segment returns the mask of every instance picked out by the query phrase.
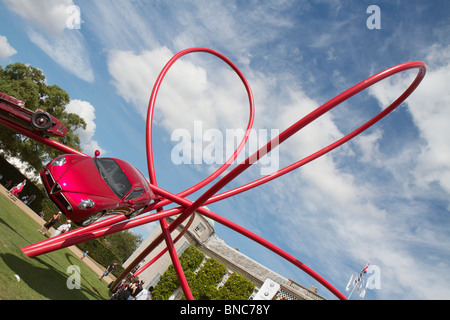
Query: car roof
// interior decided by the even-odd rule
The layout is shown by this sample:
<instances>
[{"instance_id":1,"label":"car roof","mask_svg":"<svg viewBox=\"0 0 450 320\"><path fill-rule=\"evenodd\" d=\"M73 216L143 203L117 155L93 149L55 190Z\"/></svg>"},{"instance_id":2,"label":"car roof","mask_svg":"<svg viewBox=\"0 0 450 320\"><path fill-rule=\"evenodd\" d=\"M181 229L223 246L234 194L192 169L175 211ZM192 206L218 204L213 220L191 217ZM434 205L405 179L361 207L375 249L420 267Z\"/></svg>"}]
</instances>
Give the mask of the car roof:
<instances>
[{"instance_id":1,"label":"car roof","mask_svg":"<svg viewBox=\"0 0 450 320\"><path fill-rule=\"evenodd\" d=\"M149 183L147 180L139 170L132 165L126 161L120 159L112 158L110 158L115 160L124 172L130 181L133 187L138 186L144 185L147 190L149 187Z\"/></svg>"}]
</instances>

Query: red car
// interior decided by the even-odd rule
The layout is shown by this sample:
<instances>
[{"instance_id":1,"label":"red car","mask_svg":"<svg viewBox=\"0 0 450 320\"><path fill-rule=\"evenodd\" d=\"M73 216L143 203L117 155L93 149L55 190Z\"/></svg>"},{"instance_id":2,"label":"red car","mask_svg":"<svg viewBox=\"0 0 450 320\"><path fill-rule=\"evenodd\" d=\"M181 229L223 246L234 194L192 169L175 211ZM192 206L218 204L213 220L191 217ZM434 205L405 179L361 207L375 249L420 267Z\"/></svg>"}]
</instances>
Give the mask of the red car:
<instances>
[{"instance_id":1,"label":"red car","mask_svg":"<svg viewBox=\"0 0 450 320\"><path fill-rule=\"evenodd\" d=\"M63 137L67 134L67 128L60 121L48 113L40 109L33 111L25 108L25 103L21 100L10 96L4 93L0 92L0 116L12 121L24 127L38 132L43 135Z\"/></svg>"},{"instance_id":2,"label":"red car","mask_svg":"<svg viewBox=\"0 0 450 320\"><path fill-rule=\"evenodd\" d=\"M130 218L135 216L142 212L156 197L150 188L147 180L135 167L123 160L111 158L102 158L70 154L60 156L50 161L40 173L43 184L49 197L65 215L69 219L81 226L87 226L105 215L122 214Z\"/></svg>"}]
</instances>

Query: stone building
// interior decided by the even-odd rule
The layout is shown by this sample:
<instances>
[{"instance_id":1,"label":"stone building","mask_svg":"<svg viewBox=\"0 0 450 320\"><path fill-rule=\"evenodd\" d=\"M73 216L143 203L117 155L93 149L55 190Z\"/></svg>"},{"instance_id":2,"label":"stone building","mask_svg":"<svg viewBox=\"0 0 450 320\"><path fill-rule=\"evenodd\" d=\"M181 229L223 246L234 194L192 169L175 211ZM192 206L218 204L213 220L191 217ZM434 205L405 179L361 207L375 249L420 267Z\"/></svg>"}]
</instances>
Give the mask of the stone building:
<instances>
[{"instance_id":1,"label":"stone building","mask_svg":"<svg viewBox=\"0 0 450 320\"><path fill-rule=\"evenodd\" d=\"M317 289L313 287L307 288L291 280L284 277L262 265L226 244L224 240L217 236L214 229L214 221L196 213L192 222L187 231L174 246L179 257L188 246L193 245L203 252L207 258L213 258L227 267L228 272L224 277L225 280L231 273L235 272L243 276L255 284L255 290L250 299L255 295L268 278L281 286L276 295L276 299L303 300L323 300L324 298L317 294ZM166 269L172 262L168 253L166 253L138 276L140 279L145 281L145 287L155 286L161 278ZM130 257L124 264L125 268L162 232L159 225L152 233ZM164 241L139 265L143 265L151 260L165 248L165 243ZM189 219L188 219L172 233L173 240L183 230ZM179 287L172 295L171 299L179 299L184 294ZM169 225L172 220L167 218Z\"/></svg>"}]
</instances>

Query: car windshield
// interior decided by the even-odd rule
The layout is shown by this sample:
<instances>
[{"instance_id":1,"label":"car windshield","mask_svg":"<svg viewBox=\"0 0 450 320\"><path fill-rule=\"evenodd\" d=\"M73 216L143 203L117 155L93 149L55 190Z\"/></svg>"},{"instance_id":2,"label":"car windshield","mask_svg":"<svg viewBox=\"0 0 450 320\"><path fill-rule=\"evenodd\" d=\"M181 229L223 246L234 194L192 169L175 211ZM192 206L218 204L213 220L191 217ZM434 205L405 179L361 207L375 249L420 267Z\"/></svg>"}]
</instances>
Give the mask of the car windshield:
<instances>
[{"instance_id":1,"label":"car windshield","mask_svg":"<svg viewBox=\"0 0 450 320\"><path fill-rule=\"evenodd\" d=\"M108 185L114 192L119 198L123 198L131 189L131 184L127 177L123 171L119 166L114 159L106 158L95 158L94 161L98 170L102 177Z\"/></svg>"}]
</instances>

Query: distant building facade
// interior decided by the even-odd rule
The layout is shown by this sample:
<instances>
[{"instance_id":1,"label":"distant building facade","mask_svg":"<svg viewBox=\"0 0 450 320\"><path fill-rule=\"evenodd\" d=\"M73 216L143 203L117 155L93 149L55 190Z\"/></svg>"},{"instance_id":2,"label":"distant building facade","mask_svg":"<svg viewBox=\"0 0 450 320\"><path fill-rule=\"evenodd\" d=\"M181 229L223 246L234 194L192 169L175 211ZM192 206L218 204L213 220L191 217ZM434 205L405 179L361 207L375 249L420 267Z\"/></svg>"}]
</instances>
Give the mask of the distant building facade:
<instances>
[{"instance_id":1,"label":"distant building facade","mask_svg":"<svg viewBox=\"0 0 450 320\"><path fill-rule=\"evenodd\" d=\"M258 291L265 281L269 279L279 284L280 288L276 295L276 299L299 300L324 300L324 298L317 294L317 289L313 287L307 288L291 280L284 277L262 265L226 244L224 240L220 238L215 234L214 225L214 221L196 213L187 231L174 246L179 257L188 246L193 245L205 254L206 258L213 258L226 266L228 272L224 277L225 280L231 273L235 272L243 276L255 284L255 291L249 298L251 299ZM155 286L159 281L168 267L172 262L168 253L166 253L138 276L140 279L145 281L145 287ZM161 234L161 229L159 225L152 233L129 258L124 264L125 268L146 248L151 244L153 240ZM141 262L141 266L150 261L166 247L164 240L156 249ZM174 240L184 228L190 219L187 220L171 233ZM180 287L172 295L170 299L180 299L183 293ZM168 223L173 221L168 217Z\"/></svg>"}]
</instances>

